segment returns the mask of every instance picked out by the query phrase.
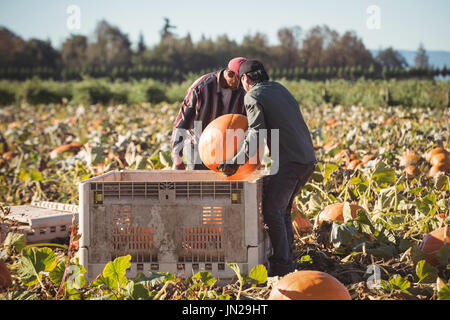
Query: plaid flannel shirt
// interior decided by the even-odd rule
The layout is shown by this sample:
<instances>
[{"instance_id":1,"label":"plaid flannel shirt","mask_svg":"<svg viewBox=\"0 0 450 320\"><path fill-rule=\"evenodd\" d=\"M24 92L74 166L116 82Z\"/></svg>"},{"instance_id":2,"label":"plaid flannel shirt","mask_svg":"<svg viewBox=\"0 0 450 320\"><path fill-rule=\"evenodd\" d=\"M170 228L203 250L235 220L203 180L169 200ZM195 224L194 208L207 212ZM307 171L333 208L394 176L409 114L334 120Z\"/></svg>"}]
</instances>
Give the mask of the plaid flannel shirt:
<instances>
[{"instance_id":1,"label":"plaid flannel shirt","mask_svg":"<svg viewBox=\"0 0 450 320\"><path fill-rule=\"evenodd\" d=\"M223 105L222 94L227 90L231 89L222 88L219 81L220 77L224 70L204 75L195 81L187 91L183 102L174 124L171 138L172 156L174 164L178 165L182 163L183 151L184 144L187 142L194 143L198 143L201 133L210 122L222 115L227 114L241 114L246 115L244 104L245 91L241 88L232 92L228 106ZM194 129L195 122L197 123Z\"/></svg>"}]
</instances>

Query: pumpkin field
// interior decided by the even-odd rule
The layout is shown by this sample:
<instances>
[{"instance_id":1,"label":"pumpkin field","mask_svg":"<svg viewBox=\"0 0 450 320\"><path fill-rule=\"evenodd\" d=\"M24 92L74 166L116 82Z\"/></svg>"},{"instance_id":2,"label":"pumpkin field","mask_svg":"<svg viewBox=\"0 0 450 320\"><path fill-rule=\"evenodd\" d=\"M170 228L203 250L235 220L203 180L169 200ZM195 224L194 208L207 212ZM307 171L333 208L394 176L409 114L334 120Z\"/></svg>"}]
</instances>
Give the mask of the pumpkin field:
<instances>
[{"instance_id":1,"label":"pumpkin field","mask_svg":"<svg viewBox=\"0 0 450 320\"><path fill-rule=\"evenodd\" d=\"M276 299L289 288L293 295L283 295L284 299L301 299L310 294L318 300L325 294L351 300L450 300L450 113L449 102L450 82L412 80L404 81L368 81L297 82L281 80L295 96L311 133L318 163L310 180L295 199L292 216L295 233L294 259L297 272L289 275L289 279L270 278L264 265L255 266L248 274L241 273L237 264L227 263L236 273L235 281L224 285L207 271L201 271L189 278L162 272L146 272L133 279L127 279L125 273L130 264L130 256L119 257L107 264L102 273L92 283L86 280L77 256L79 234L75 223L70 237L54 243L28 244L24 235L12 231L0 241L0 300L101 300L143 299L148 300L257 300ZM9 88L11 94L6 104L0 107L0 222L4 222L10 206L28 204L34 201L49 201L78 204L78 182L117 169L170 169L172 165L170 149L170 134L189 81L171 86L153 83L148 88L145 83L103 84L110 94L122 94L122 100L108 99L98 101L87 83L68 84L44 82L30 84L22 90L13 82L1 84L0 88ZM49 92L60 92L55 101L41 102L38 94L47 84ZM313 281L323 281L325 290L309 287ZM149 96L160 95L150 102Z\"/></svg>"}]
</instances>

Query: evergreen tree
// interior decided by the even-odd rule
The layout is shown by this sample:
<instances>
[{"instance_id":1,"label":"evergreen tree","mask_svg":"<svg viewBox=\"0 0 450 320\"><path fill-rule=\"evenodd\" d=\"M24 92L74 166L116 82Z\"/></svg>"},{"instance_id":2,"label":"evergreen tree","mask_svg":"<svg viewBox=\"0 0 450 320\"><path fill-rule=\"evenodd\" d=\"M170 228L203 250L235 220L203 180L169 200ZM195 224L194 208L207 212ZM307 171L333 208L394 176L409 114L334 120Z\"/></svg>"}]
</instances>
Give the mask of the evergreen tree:
<instances>
[{"instance_id":1,"label":"evergreen tree","mask_svg":"<svg viewBox=\"0 0 450 320\"><path fill-rule=\"evenodd\" d=\"M419 68L425 68L429 66L429 59L427 54L422 43L420 43L419 48L417 54L415 58L415 66Z\"/></svg>"}]
</instances>

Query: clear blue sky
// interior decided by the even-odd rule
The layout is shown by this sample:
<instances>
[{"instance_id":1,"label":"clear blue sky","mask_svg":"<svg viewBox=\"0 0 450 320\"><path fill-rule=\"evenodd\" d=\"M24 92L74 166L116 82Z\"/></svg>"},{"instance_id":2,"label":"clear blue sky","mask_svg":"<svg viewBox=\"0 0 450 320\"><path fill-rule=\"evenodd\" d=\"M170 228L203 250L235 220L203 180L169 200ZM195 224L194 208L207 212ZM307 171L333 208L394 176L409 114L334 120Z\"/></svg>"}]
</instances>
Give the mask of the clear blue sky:
<instances>
[{"instance_id":1,"label":"clear blue sky","mask_svg":"<svg viewBox=\"0 0 450 320\"><path fill-rule=\"evenodd\" d=\"M313 26L325 24L341 33L348 30L354 30L370 50L392 46L396 49L416 50L422 41L427 50L443 50L450 51L450 0L351 0L270 0L248 1L180 0L121 0L0 0L0 25L5 26L26 39L33 37L51 40L54 46L58 47L72 33L92 35L97 22L103 18L129 35L130 40L135 44L141 30L148 46L159 42L159 31L163 24L163 17L168 17L173 25L177 26L175 33L180 36L184 36L189 32L195 42L203 35L214 37L226 33L230 38L240 42L245 34L259 32L266 33L271 44L277 44L276 32L279 28L297 25L306 31ZM69 16L66 11L69 5L79 5L81 12L81 29L75 32L68 29L66 23ZM368 13L366 11L371 4L380 8L380 29L376 30L367 28Z\"/></svg>"}]
</instances>

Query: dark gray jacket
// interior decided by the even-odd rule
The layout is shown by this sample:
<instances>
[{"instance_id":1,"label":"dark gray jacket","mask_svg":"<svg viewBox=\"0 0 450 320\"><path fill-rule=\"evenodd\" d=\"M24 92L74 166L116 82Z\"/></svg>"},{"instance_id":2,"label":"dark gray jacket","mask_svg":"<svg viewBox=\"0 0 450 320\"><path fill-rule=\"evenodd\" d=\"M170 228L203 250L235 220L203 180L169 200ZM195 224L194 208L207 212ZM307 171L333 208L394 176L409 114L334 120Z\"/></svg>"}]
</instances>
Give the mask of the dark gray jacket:
<instances>
[{"instance_id":1,"label":"dark gray jacket","mask_svg":"<svg viewBox=\"0 0 450 320\"><path fill-rule=\"evenodd\" d=\"M270 81L266 81L254 85L247 93L244 98L244 104L248 118L249 128L245 142L233 160L243 159L244 154L246 160L254 155L254 148L249 148L250 142L261 141L254 139L258 139L260 129L267 129L267 144L270 151L272 160L276 161L276 156L271 144L271 129L279 129L279 164L280 166L288 162L295 162L303 164L315 164L317 161L314 152L313 144L309 130L304 120L298 103L292 95L284 86L279 83Z\"/></svg>"}]
</instances>

